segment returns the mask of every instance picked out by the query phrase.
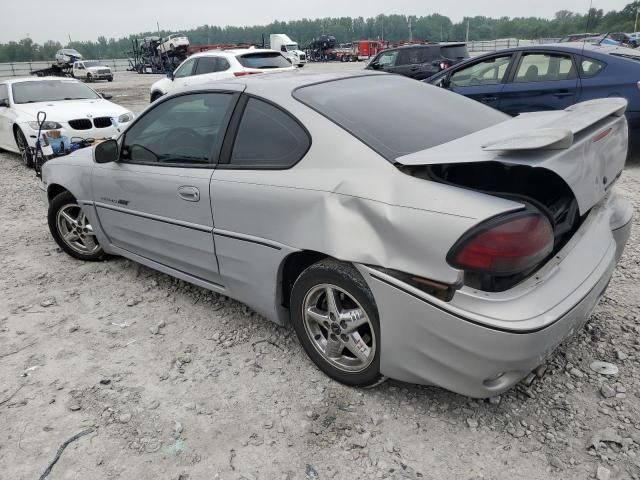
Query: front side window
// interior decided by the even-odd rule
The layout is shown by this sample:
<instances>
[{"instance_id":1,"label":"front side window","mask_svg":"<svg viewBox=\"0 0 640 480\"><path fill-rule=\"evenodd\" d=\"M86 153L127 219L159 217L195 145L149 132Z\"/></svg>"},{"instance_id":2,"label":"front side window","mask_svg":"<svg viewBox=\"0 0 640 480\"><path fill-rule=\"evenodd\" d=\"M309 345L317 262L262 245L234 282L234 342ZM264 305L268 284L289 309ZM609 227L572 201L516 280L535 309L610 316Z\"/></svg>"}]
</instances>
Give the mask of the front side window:
<instances>
[{"instance_id":1,"label":"front side window","mask_svg":"<svg viewBox=\"0 0 640 480\"><path fill-rule=\"evenodd\" d=\"M523 55L514 79L515 83L541 82L565 80L573 78L573 63L571 57L566 55L556 54L537 53L533 54L527 54Z\"/></svg>"},{"instance_id":2,"label":"front side window","mask_svg":"<svg viewBox=\"0 0 640 480\"><path fill-rule=\"evenodd\" d=\"M309 136L296 120L278 108L268 103L251 97L246 106L237 134L231 157L231 165L244 168L289 168L299 161L306 153L310 145Z\"/></svg>"},{"instance_id":3,"label":"front side window","mask_svg":"<svg viewBox=\"0 0 640 480\"><path fill-rule=\"evenodd\" d=\"M7 85L0 85L0 104L4 103L8 104L8 89Z\"/></svg>"},{"instance_id":4,"label":"front side window","mask_svg":"<svg viewBox=\"0 0 640 480\"><path fill-rule=\"evenodd\" d=\"M396 61L398 56L398 51L396 50L394 51L384 52L380 54L376 62L379 65L383 67L392 67L396 65Z\"/></svg>"},{"instance_id":5,"label":"front side window","mask_svg":"<svg viewBox=\"0 0 640 480\"><path fill-rule=\"evenodd\" d=\"M203 93L175 97L160 104L141 118L126 133L121 150L121 161L139 163L186 165L207 165L218 160L212 156L216 146L220 144L224 135L232 107L235 103L235 95L220 93Z\"/></svg>"},{"instance_id":6,"label":"front side window","mask_svg":"<svg viewBox=\"0 0 640 480\"><path fill-rule=\"evenodd\" d=\"M182 78L187 77L192 75L196 61L196 59L190 59L185 62L176 70L175 74L175 78Z\"/></svg>"},{"instance_id":7,"label":"front side window","mask_svg":"<svg viewBox=\"0 0 640 480\"><path fill-rule=\"evenodd\" d=\"M467 87L472 86L500 84L504 78L511 58L510 54L505 56L494 57L475 63L452 73L450 80L450 85L454 87Z\"/></svg>"}]
</instances>

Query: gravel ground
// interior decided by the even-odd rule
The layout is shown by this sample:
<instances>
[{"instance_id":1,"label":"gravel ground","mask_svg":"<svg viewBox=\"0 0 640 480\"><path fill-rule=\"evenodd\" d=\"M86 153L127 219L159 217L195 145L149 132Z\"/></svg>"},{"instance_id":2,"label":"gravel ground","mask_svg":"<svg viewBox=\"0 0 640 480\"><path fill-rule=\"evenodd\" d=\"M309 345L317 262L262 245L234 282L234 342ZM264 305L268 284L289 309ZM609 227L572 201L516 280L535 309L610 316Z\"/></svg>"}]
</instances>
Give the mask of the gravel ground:
<instances>
[{"instance_id":1,"label":"gravel ground","mask_svg":"<svg viewBox=\"0 0 640 480\"><path fill-rule=\"evenodd\" d=\"M0 478L39 479L65 441L87 431L65 449L48 479L363 479L367 478L448 479L640 479L640 337L638 216L627 250L607 292L584 329L566 343L534 375L503 396L486 401L473 400L438 389L389 381L373 390L354 390L328 380L310 363L291 330L272 325L241 304L117 257L101 263L81 263L60 252L47 230L46 211L32 173L23 167L17 155L1 152L0 157L0 265L2 269L0 315ZM113 84L98 84L97 89L114 93L114 101L139 112L147 103L149 84L158 77L119 74ZM631 164L616 188L640 207L640 168ZM617 375L607 377L589 370L593 360L609 361L620 367ZM355 65L312 66L306 69L362 68Z\"/></svg>"}]
</instances>

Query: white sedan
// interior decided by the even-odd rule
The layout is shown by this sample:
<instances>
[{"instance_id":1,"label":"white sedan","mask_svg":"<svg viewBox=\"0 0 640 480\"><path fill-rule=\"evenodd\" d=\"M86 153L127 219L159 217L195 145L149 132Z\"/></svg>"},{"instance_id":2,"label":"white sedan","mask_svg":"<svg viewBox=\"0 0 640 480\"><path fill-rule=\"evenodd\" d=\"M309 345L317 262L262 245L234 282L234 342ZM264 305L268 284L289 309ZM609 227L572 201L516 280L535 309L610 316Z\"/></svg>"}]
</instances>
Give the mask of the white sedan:
<instances>
[{"instance_id":1,"label":"white sedan","mask_svg":"<svg viewBox=\"0 0 640 480\"><path fill-rule=\"evenodd\" d=\"M70 143L83 139L98 139L109 138L119 133L124 126L133 120L134 114L126 109L109 101L89 87L74 79L45 77L14 79L0 82L0 148L12 152L19 153L27 167L33 164L33 151L39 130L49 138L55 139L57 146L68 149ZM46 121L40 126L37 120L38 112L46 112Z\"/></svg>"},{"instance_id":2,"label":"white sedan","mask_svg":"<svg viewBox=\"0 0 640 480\"><path fill-rule=\"evenodd\" d=\"M168 93L190 86L206 84L213 80L231 79L242 76L262 73L294 70L295 68L281 53L274 50L249 48L250 49L212 50L192 55L187 59L173 72L169 72L168 77L155 82L150 89L150 98L151 102Z\"/></svg>"}]
</instances>

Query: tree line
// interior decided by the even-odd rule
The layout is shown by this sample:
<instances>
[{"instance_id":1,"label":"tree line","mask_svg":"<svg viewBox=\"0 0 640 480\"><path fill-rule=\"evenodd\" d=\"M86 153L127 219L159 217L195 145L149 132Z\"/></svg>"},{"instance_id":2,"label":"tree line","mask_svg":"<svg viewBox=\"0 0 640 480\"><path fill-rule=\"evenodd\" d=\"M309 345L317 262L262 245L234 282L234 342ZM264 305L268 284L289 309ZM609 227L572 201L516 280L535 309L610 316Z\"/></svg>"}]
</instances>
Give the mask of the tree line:
<instances>
[{"instance_id":1,"label":"tree line","mask_svg":"<svg viewBox=\"0 0 640 480\"><path fill-rule=\"evenodd\" d=\"M323 34L333 35L339 43L363 39L407 40L411 37L415 40L444 41L458 41L467 39L472 40L490 40L500 38L522 38L531 39L560 37L567 34L587 31L600 33L621 31L632 32L635 26L636 12L640 5L640 0L625 5L622 10L605 12L594 8L585 13L578 13L565 10L558 11L552 19L532 17L511 17L492 18L481 16L467 17L455 24L447 16L432 14L425 16L383 15L367 18L360 17L354 18L349 17L306 19L285 22L275 21L269 24L243 27L205 25L184 32L193 45L248 42L259 44L271 33L286 33L303 47ZM55 41L48 41L43 44L34 43L29 37L0 45L0 62L52 60L57 50L64 47L77 49L87 58L121 58L130 56L133 39L154 35L164 36L177 32L162 30L158 32L145 32L117 39L101 36L95 41L71 42L65 45Z\"/></svg>"}]
</instances>

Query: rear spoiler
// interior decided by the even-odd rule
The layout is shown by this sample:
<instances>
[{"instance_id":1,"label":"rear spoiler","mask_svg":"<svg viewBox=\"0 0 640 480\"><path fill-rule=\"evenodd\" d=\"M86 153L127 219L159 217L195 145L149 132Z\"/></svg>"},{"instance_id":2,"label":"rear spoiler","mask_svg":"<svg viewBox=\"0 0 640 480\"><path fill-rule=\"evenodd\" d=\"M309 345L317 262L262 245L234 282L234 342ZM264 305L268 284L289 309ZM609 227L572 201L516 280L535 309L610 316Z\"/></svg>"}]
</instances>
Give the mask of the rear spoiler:
<instances>
[{"instance_id":1,"label":"rear spoiler","mask_svg":"<svg viewBox=\"0 0 640 480\"><path fill-rule=\"evenodd\" d=\"M566 149L572 146L576 134L610 116L622 117L627 107L627 101L623 98L607 98L587 101L570 106L563 111L562 115L540 128L523 131L516 134L482 144L481 148L485 151L502 151L555 150ZM520 114L517 118L522 118L540 115L546 112Z\"/></svg>"}]
</instances>

